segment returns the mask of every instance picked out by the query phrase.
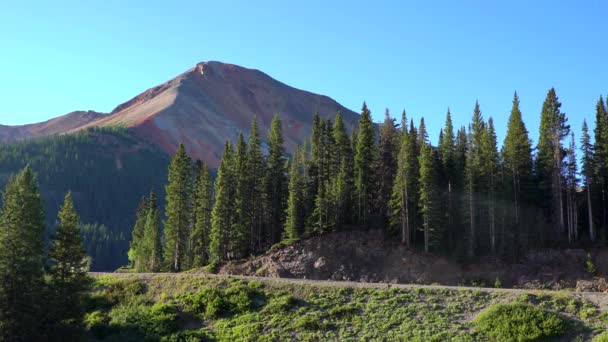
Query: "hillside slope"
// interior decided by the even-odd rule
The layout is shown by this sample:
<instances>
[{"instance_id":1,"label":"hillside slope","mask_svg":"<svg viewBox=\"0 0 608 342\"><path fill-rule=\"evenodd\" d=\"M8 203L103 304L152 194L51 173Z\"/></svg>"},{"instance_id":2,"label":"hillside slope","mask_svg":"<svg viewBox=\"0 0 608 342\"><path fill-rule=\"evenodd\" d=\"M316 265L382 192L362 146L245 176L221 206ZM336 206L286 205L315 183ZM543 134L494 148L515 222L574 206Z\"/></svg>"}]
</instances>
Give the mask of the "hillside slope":
<instances>
[{"instance_id":1,"label":"hillside slope","mask_svg":"<svg viewBox=\"0 0 608 342\"><path fill-rule=\"evenodd\" d=\"M89 340L228 341L514 341L538 341L553 337L560 341L589 341L607 328L605 309L577 294L568 293L420 287L380 287L357 283L296 281L264 279L241 279L185 274L115 274L97 276L85 321ZM478 320L490 311L514 309L524 314L498 315L494 314L490 317L493 324L489 327Z\"/></svg>"},{"instance_id":2,"label":"hillside slope","mask_svg":"<svg viewBox=\"0 0 608 342\"><path fill-rule=\"evenodd\" d=\"M76 129L96 120L103 118L106 114L93 111L75 111L44 122L16 126L0 125L0 143L10 143L27 139L64 133Z\"/></svg>"}]
</instances>

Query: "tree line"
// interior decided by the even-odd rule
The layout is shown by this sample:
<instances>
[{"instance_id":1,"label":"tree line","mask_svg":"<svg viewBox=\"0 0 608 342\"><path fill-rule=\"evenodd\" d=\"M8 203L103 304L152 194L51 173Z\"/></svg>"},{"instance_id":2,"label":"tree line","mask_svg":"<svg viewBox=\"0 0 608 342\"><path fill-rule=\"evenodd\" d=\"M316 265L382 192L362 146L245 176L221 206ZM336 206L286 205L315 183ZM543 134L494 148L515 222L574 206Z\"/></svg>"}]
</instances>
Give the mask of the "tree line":
<instances>
[{"instance_id":1,"label":"tree line","mask_svg":"<svg viewBox=\"0 0 608 342\"><path fill-rule=\"evenodd\" d=\"M499 151L493 118L484 119L479 103L475 103L471 121L467 126L454 127L449 109L436 146L431 145L423 118L416 124L402 112L400 123L387 112L377 131L365 102L362 108L358 127L346 128L339 112L333 121L314 114L311 136L287 158L285 153L280 117L274 116L268 136L268 152L264 153L255 117L247 141L242 133L235 142L227 140L215 180L206 164L192 162L181 144L171 163L166 188L166 220L161 223L154 193L142 200L137 215L129 257L137 270L144 271L177 271L240 258L262 252L279 242L289 243L299 239L343 229L384 229L387 237L411 248L437 252L462 260L488 255L516 259L531 248L556 247L578 243L605 244L608 227L608 113L602 96L597 102L593 143L586 120L581 128L580 149L553 87L548 92L542 107L538 144L534 147L522 117L518 95L514 95L505 138Z\"/></svg>"},{"instance_id":2,"label":"tree line","mask_svg":"<svg viewBox=\"0 0 608 342\"><path fill-rule=\"evenodd\" d=\"M49 248L45 242L45 217L37 180L32 170L27 166L15 176L11 176L2 195L2 207L0 211L0 341L43 341L76 340L82 337L83 303L83 296L90 283L87 273L89 260L86 255L79 229L79 218L74 208L71 193L65 195L64 203L58 214L58 226Z\"/></svg>"}]
</instances>

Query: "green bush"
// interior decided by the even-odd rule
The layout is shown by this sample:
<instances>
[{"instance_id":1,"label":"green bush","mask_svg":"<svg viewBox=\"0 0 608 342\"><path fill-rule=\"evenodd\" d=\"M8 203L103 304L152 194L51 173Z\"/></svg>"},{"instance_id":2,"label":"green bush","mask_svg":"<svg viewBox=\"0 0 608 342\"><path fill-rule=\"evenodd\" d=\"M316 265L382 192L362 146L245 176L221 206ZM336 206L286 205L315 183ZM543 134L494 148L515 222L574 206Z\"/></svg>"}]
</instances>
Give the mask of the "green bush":
<instances>
[{"instance_id":1,"label":"green bush","mask_svg":"<svg viewBox=\"0 0 608 342\"><path fill-rule=\"evenodd\" d=\"M359 310L358 306L354 304L345 304L347 305L343 305L331 308L328 313L331 317L342 318L351 316L358 312Z\"/></svg>"},{"instance_id":2,"label":"green bush","mask_svg":"<svg viewBox=\"0 0 608 342\"><path fill-rule=\"evenodd\" d=\"M606 332L594 337L592 341L593 342L608 342L608 332Z\"/></svg>"},{"instance_id":3,"label":"green bush","mask_svg":"<svg viewBox=\"0 0 608 342\"><path fill-rule=\"evenodd\" d=\"M479 315L474 321L476 331L494 341L536 341L564 334L568 327L567 321L554 313L550 312L525 304L495 304L487 310Z\"/></svg>"},{"instance_id":4,"label":"green bush","mask_svg":"<svg viewBox=\"0 0 608 342\"><path fill-rule=\"evenodd\" d=\"M594 264L590 253L588 253L587 256L586 264L586 268L587 272L591 275L595 275L597 270Z\"/></svg>"},{"instance_id":5,"label":"green bush","mask_svg":"<svg viewBox=\"0 0 608 342\"><path fill-rule=\"evenodd\" d=\"M258 292L253 288L243 284L237 283L224 290L214 287L206 287L196 293L182 297L187 310L194 313L203 315L207 317L217 317L229 315L237 315L249 312L253 304L253 298Z\"/></svg>"},{"instance_id":6,"label":"green bush","mask_svg":"<svg viewBox=\"0 0 608 342\"><path fill-rule=\"evenodd\" d=\"M205 329L199 330L187 330L178 332L171 335L162 337L160 340L162 342L192 342L209 341L213 341L212 335L209 331Z\"/></svg>"},{"instance_id":7,"label":"green bush","mask_svg":"<svg viewBox=\"0 0 608 342\"><path fill-rule=\"evenodd\" d=\"M280 296L271 298L269 302L265 308L266 311L271 312L284 312L288 311L293 307L294 307L297 301L293 296L289 295L284 295Z\"/></svg>"},{"instance_id":8,"label":"green bush","mask_svg":"<svg viewBox=\"0 0 608 342\"><path fill-rule=\"evenodd\" d=\"M103 292L103 295L109 303L114 304L122 303L132 301L136 297L144 293L145 293L145 286L141 282L137 280L130 280L124 280L116 281L105 284Z\"/></svg>"},{"instance_id":9,"label":"green bush","mask_svg":"<svg viewBox=\"0 0 608 342\"><path fill-rule=\"evenodd\" d=\"M177 331L177 310L173 305L158 303L150 306L140 302L132 302L130 303L120 304L112 309L109 314L110 319L110 328L113 333L128 331L132 335L141 336L141 338L153 338L171 334Z\"/></svg>"},{"instance_id":10,"label":"green bush","mask_svg":"<svg viewBox=\"0 0 608 342\"><path fill-rule=\"evenodd\" d=\"M324 330L330 327L329 323L324 321L322 317L318 314L312 313L307 314L297 318L294 323L294 327L297 328L307 330Z\"/></svg>"},{"instance_id":11,"label":"green bush","mask_svg":"<svg viewBox=\"0 0 608 342\"><path fill-rule=\"evenodd\" d=\"M108 319L104 312L100 311L101 310L96 310L85 315L84 322L85 328L92 333L95 337L100 338L107 336L107 326L106 326Z\"/></svg>"}]
</instances>

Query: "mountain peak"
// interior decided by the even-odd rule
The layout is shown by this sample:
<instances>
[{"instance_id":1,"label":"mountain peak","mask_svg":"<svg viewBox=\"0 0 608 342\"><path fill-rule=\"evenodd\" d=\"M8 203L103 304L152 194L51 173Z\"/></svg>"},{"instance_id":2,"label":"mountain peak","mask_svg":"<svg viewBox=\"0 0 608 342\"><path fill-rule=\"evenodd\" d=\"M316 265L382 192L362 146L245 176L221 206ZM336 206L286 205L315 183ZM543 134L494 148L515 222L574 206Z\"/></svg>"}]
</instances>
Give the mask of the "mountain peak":
<instances>
[{"instance_id":1,"label":"mountain peak","mask_svg":"<svg viewBox=\"0 0 608 342\"><path fill-rule=\"evenodd\" d=\"M116 107L110 114L71 128L68 132L73 132L87 127L120 125L128 128L144 139L159 146L168 153L173 153L180 143L184 143L191 156L206 161L213 167L218 165L224 143L229 139L235 141L240 132L247 134L253 117L257 116L261 137L265 139L273 116L278 113L282 121L286 148L288 152L292 150L311 134L312 116L316 111L323 117L333 117L340 110L347 126L357 123L358 115L328 97L297 89L277 81L261 71L216 61L199 62L192 68L170 80L147 90Z\"/></svg>"}]
</instances>

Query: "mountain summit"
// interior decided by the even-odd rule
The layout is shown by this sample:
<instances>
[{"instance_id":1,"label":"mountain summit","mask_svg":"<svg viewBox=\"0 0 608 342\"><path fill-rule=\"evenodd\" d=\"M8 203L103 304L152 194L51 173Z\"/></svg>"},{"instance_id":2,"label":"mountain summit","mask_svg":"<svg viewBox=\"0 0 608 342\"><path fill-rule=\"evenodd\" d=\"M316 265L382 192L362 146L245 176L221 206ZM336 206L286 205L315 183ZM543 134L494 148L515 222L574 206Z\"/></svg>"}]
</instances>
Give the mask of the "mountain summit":
<instances>
[{"instance_id":1,"label":"mountain summit","mask_svg":"<svg viewBox=\"0 0 608 342\"><path fill-rule=\"evenodd\" d=\"M359 115L328 97L293 88L272 78L263 72L234 65L211 61L200 63L173 79L147 90L115 108L109 115L99 115L90 120L80 120L74 125L65 125L65 130L54 129L51 134L74 132L88 127L111 126L120 125L128 128L138 136L172 154L180 143L184 143L189 154L194 158L206 161L213 167L218 165L224 143L228 139L236 140L239 131L248 134L252 118L257 116L261 137L265 139L273 116L278 113L283 123L284 136L287 151L292 151L294 147L310 135L312 127L312 116L316 111L323 117L333 118L337 112L341 111L346 125L356 124ZM0 133L0 141L20 140L31 136L16 133L23 131L22 126L4 126Z\"/></svg>"}]
</instances>

